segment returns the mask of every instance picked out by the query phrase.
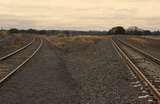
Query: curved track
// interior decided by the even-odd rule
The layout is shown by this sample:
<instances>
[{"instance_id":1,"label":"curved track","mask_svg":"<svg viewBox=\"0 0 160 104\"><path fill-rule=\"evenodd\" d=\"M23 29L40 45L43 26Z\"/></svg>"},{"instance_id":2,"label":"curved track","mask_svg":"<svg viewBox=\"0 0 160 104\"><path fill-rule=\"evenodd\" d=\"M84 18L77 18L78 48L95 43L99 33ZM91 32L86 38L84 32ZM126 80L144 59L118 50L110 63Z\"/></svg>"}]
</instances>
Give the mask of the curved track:
<instances>
[{"instance_id":1,"label":"curved track","mask_svg":"<svg viewBox=\"0 0 160 104\"><path fill-rule=\"evenodd\" d=\"M43 44L43 40L39 38L36 38L32 40L33 41L28 44L13 52L0 58L0 84L2 83L12 75L26 63L39 51Z\"/></svg>"},{"instance_id":2,"label":"curved track","mask_svg":"<svg viewBox=\"0 0 160 104\"><path fill-rule=\"evenodd\" d=\"M160 67L160 62L158 58L153 57L153 56L146 53L141 50L126 43L122 41L118 40L115 39L115 40L112 39L113 46L114 46L118 53L121 57L127 64L140 81L143 82L144 87L145 85L146 90L150 90L148 91L153 95L156 100L157 103L160 104L160 78L157 82L157 77L158 75L158 79L159 78L159 74L156 73L157 69L158 71ZM145 69L144 67L145 65ZM151 67L152 66L154 67Z\"/></svg>"},{"instance_id":3,"label":"curved track","mask_svg":"<svg viewBox=\"0 0 160 104\"><path fill-rule=\"evenodd\" d=\"M34 39L31 41L31 42L24 46L6 55L2 57L0 57L0 61L5 59L23 50L29 46L33 43Z\"/></svg>"}]
</instances>

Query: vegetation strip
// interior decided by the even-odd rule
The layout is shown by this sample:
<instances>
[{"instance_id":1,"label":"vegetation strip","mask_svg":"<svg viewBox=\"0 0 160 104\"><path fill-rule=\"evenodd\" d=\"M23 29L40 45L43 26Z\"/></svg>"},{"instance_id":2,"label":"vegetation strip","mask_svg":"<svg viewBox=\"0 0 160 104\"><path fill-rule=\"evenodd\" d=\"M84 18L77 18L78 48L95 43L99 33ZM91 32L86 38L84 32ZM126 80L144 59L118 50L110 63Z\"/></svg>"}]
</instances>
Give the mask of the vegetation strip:
<instances>
[{"instance_id":1,"label":"vegetation strip","mask_svg":"<svg viewBox=\"0 0 160 104\"><path fill-rule=\"evenodd\" d=\"M112 41L113 45L120 56L126 61L129 66L139 79L143 80L145 85L148 87L156 99L157 99L158 103L160 103L160 92L159 91L147 78L140 70L131 60L129 56L119 47L121 46L117 46L119 45L112 39Z\"/></svg>"},{"instance_id":2,"label":"vegetation strip","mask_svg":"<svg viewBox=\"0 0 160 104\"><path fill-rule=\"evenodd\" d=\"M30 56L18 66L14 69L2 79L0 81L0 85L2 83L9 77L13 74L19 69L26 63L39 51L43 44L43 40L41 39L40 45L38 47L33 53L31 56Z\"/></svg>"}]
</instances>

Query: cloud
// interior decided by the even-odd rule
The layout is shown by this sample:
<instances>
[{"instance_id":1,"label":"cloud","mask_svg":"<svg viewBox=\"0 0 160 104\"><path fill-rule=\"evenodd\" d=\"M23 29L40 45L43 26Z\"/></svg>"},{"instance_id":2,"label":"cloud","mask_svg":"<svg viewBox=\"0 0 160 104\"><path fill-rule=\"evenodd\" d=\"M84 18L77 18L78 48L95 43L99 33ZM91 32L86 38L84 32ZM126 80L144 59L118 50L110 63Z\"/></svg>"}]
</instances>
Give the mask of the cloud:
<instances>
[{"instance_id":1,"label":"cloud","mask_svg":"<svg viewBox=\"0 0 160 104\"><path fill-rule=\"evenodd\" d=\"M35 21L23 19L23 17L16 16L10 15L0 15L0 23L3 28L27 28L31 27L35 25L34 22Z\"/></svg>"},{"instance_id":2,"label":"cloud","mask_svg":"<svg viewBox=\"0 0 160 104\"><path fill-rule=\"evenodd\" d=\"M4 0L0 1L0 25L2 26L13 27L28 28L26 27L47 28L67 28L94 29L104 29L108 28L112 26L119 25L127 26L132 25L136 25L146 27L155 27L159 26L160 20L160 12L156 12L160 10L159 4L160 2L159 0L99 0L101 1L93 0L53 0L18 0Z\"/></svg>"}]
</instances>

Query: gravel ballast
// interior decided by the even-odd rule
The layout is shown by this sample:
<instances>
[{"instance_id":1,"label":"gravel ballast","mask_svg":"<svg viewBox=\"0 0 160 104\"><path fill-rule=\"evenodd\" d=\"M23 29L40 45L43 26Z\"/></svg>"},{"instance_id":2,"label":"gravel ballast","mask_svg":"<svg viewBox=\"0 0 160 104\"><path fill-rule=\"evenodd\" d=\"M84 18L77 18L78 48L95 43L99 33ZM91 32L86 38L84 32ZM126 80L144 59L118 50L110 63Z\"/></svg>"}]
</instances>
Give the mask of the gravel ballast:
<instances>
[{"instance_id":1,"label":"gravel ballast","mask_svg":"<svg viewBox=\"0 0 160 104\"><path fill-rule=\"evenodd\" d=\"M79 99L76 88L76 84L67 71L64 66L56 55L53 49L46 43L45 44L41 49L39 53L29 62L24 66L9 79L4 83L3 84L0 89L1 96L0 97L0 103L3 104L78 104Z\"/></svg>"},{"instance_id":2,"label":"gravel ballast","mask_svg":"<svg viewBox=\"0 0 160 104\"><path fill-rule=\"evenodd\" d=\"M137 81L122 61L114 49L110 40L102 40L92 44L79 44L75 42L69 42L68 46L64 46L64 48L59 49L46 42L44 44L39 53L29 62L24 66L3 84L0 89L1 96L0 97L0 103L5 104L150 104L147 99L143 99L137 98L143 95L139 87L134 87Z\"/></svg>"},{"instance_id":3,"label":"gravel ballast","mask_svg":"<svg viewBox=\"0 0 160 104\"><path fill-rule=\"evenodd\" d=\"M72 75L73 78L79 83L80 87L81 104L148 104L147 100L145 99L138 99L138 95L139 97L141 95L141 91L137 88L133 88L131 82L134 82L135 80L131 75L130 71L129 70L124 64L119 57L113 47L110 40L99 41L96 45L89 45L88 48L83 49L75 51L75 49L72 49L69 51L67 56L65 56L67 68Z\"/></svg>"},{"instance_id":4,"label":"gravel ballast","mask_svg":"<svg viewBox=\"0 0 160 104\"><path fill-rule=\"evenodd\" d=\"M155 57L160 59L160 40L151 39L147 38L138 37L134 37L136 39L140 39L144 41L145 42L140 42L132 39L133 37L129 37L127 42L136 47L154 56Z\"/></svg>"}]
</instances>

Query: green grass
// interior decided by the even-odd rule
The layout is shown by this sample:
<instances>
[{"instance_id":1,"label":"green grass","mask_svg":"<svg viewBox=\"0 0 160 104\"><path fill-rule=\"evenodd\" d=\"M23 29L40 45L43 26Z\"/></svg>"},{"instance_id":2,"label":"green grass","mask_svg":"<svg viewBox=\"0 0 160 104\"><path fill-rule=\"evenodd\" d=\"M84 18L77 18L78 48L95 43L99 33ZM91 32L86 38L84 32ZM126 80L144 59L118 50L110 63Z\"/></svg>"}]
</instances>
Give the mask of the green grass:
<instances>
[{"instance_id":1,"label":"green grass","mask_svg":"<svg viewBox=\"0 0 160 104\"><path fill-rule=\"evenodd\" d=\"M158 40L160 40L160 35L158 36L154 36L156 35L152 36L143 36L141 37L148 38Z\"/></svg>"}]
</instances>

